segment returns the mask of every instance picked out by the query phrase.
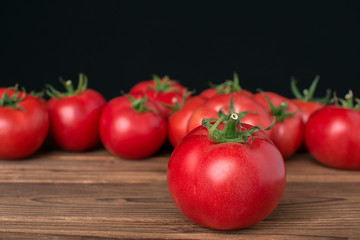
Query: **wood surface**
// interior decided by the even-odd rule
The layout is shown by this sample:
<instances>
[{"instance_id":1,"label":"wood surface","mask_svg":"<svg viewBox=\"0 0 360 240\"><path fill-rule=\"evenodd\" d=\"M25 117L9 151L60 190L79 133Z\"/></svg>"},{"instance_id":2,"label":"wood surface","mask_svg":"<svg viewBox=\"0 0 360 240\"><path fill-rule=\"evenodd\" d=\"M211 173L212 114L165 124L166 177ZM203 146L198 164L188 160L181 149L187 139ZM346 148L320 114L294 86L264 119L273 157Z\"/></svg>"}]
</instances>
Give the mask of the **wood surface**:
<instances>
[{"instance_id":1,"label":"wood surface","mask_svg":"<svg viewBox=\"0 0 360 240\"><path fill-rule=\"evenodd\" d=\"M217 231L197 226L182 216L173 203L167 190L166 177L167 162L171 153L171 147L164 147L161 151L151 158L139 161L120 159L111 155L102 148L86 153L72 153L49 148L43 149L27 160L15 161L0 160L0 239L40 239L96 239L100 240L111 239L271 239L292 239L297 240L314 239L318 240L329 239L337 240L344 239L360 239L360 172L337 170L325 167L317 163L307 153L299 153L286 161L287 179L287 186L281 202L272 214L263 221L248 229L232 231Z\"/></svg>"}]
</instances>

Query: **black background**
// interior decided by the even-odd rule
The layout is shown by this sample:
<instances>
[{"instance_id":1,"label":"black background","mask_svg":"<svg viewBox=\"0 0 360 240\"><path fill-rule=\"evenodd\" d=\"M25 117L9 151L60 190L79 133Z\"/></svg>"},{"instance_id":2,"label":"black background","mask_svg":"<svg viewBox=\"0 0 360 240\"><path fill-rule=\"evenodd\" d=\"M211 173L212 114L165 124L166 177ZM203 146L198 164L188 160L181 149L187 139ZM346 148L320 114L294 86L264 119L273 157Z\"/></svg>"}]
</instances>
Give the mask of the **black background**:
<instances>
[{"instance_id":1,"label":"black background","mask_svg":"<svg viewBox=\"0 0 360 240\"><path fill-rule=\"evenodd\" d=\"M303 88L308 86L317 73L321 75L317 96L322 96L327 88L335 89L339 96L343 96L349 89L353 89L356 96L360 96L360 10L358 1L291 1L287 2L271 1L235 1L231 3L184 3L180 1L157 2L149 1L3 1L0 8L1 18L0 86L9 86L18 83L28 90L41 90L45 84L50 83L61 89L58 77L77 80L79 71L87 74L89 79L89 87L96 89L109 99L129 90L131 86L140 81L150 79L152 74L167 75L191 89L202 90L208 87L208 82L219 83L232 78L233 71L238 73L242 87L254 91L258 88L277 92L291 98L289 87L290 77L295 76L298 80L298 87Z\"/></svg>"}]
</instances>

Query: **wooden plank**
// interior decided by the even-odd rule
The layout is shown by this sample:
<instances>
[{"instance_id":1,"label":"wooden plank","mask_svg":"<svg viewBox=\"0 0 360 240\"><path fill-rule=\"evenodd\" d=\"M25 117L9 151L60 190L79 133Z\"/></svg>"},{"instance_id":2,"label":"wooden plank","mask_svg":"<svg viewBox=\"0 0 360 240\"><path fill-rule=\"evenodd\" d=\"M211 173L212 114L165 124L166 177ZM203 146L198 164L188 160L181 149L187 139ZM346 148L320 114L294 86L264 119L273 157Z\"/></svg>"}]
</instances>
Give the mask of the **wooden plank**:
<instances>
[{"instance_id":1,"label":"wooden plank","mask_svg":"<svg viewBox=\"0 0 360 240\"><path fill-rule=\"evenodd\" d=\"M287 185L284 195L278 207L267 219L250 228L236 231L218 231L205 228L193 224L180 214L174 205L167 190L166 179L167 162L170 155L170 149L165 148L155 156L141 161L118 159L102 149L84 153L72 153L55 150L43 150L28 160L18 161L0 161L0 239L150 239L302 239L360 239L360 173L353 171L341 171L325 167L317 163L307 154L298 154L286 161Z\"/></svg>"}]
</instances>

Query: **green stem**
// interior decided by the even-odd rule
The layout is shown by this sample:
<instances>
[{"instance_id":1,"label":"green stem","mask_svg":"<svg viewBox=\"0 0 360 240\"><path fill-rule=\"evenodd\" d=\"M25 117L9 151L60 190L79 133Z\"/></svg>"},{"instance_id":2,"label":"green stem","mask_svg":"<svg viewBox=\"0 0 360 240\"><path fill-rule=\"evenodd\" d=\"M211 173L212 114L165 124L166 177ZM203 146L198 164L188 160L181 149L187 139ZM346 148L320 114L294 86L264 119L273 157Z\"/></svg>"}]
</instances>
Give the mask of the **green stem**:
<instances>
[{"instance_id":1,"label":"green stem","mask_svg":"<svg viewBox=\"0 0 360 240\"><path fill-rule=\"evenodd\" d=\"M156 113L157 113L154 109L148 108L146 107L147 97L140 97L136 99L134 99L131 95L127 94L125 96L129 99L131 103L131 107L137 112L140 113L144 112L149 111Z\"/></svg>"},{"instance_id":2,"label":"green stem","mask_svg":"<svg viewBox=\"0 0 360 240\"><path fill-rule=\"evenodd\" d=\"M210 83L210 87L214 88L215 89L217 94L226 94L236 92L241 92L242 90L242 88L239 83L239 78L237 73L235 71L233 74L233 80L227 80L224 82L218 85L214 85Z\"/></svg>"},{"instance_id":3,"label":"green stem","mask_svg":"<svg viewBox=\"0 0 360 240\"><path fill-rule=\"evenodd\" d=\"M297 99L302 100L304 99L304 97L300 92L296 84L296 79L293 77L291 77L291 82L290 84L291 90L293 94Z\"/></svg>"},{"instance_id":4,"label":"green stem","mask_svg":"<svg viewBox=\"0 0 360 240\"><path fill-rule=\"evenodd\" d=\"M238 133L237 129L237 125L238 115L236 113L232 113L228 119L229 119L227 124L225 124L224 131L224 137L228 139L233 139L237 137L237 133Z\"/></svg>"},{"instance_id":5,"label":"green stem","mask_svg":"<svg viewBox=\"0 0 360 240\"><path fill-rule=\"evenodd\" d=\"M275 117L277 121L281 122L285 120L287 118L292 116L296 114L298 112L295 112L287 113L288 105L289 104L285 101L283 102L278 106L276 108L268 97L265 92L261 91L261 92L265 98L269 106L271 114Z\"/></svg>"},{"instance_id":6,"label":"green stem","mask_svg":"<svg viewBox=\"0 0 360 240\"><path fill-rule=\"evenodd\" d=\"M305 97L304 95L304 101L310 101L312 100L318 83L320 79L320 76L318 75L316 75L313 81L310 86L308 91L304 93Z\"/></svg>"},{"instance_id":7,"label":"green stem","mask_svg":"<svg viewBox=\"0 0 360 240\"><path fill-rule=\"evenodd\" d=\"M356 98L355 101L356 104L354 104L354 96L352 90L351 90L346 94L344 99L338 98L337 98L335 94L334 98L336 102L336 105L346 108L356 110L360 110L360 99Z\"/></svg>"},{"instance_id":8,"label":"green stem","mask_svg":"<svg viewBox=\"0 0 360 240\"><path fill-rule=\"evenodd\" d=\"M172 84L176 81L169 80L171 79L167 76L164 76L161 80L157 75L153 75L153 79L155 84L155 86L150 86L147 88L155 90L157 92L178 92L178 89L172 87Z\"/></svg>"},{"instance_id":9,"label":"green stem","mask_svg":"<svg viewBox=\"0 0 360 240\"><path fill-rule=\"evenodd\" d=\"M293 77L291 77L290 87L293 94L296 98L297 99L308 102L312 101L313 102L318 102L324 104L330 103L329 102L331 94L331 90L328 89L325 96L322 98L314 98L315 91L320 79L320 75L316 75L309 88L310 89L304 89L302 94L296 85L296 79Z\"/></svg>"},{"instance_id":10,"label":"green stem","mask_svg":"<svg viewBox=\"0 0 360 240\"><path fill-rule=\"evenodd\" d=\"M18 85L13 86L15 87L10 87L6 89L0 99L0 106L8 107L16 110L18 109L24 111L25 111L23 107L17 105L22 101L23 101L26 95L26 92L24 88L22 88L22 92L19 96ZM9 89L14 90L14 93L9 97L7 93Z\"/></svg>"},{"instance_id":11,"label":"green stem","mask_svg":"<svg viewBox=\"0 0 360 240\"><path fill-rule=\"evenodd\" d=\"M78 85L76 89L75 90L72 81L70 80L65 81L64 79L60 77L59 80L63 85L66 91L67 92L61 92L54 88L52 85L48 84L46 86L46 92L49 97L54 98L62 98L70 96L77 95L81 93L87 89L88 80L86 75L85 75L81 73L79 75Z\"/></svg>"}]
</instances>

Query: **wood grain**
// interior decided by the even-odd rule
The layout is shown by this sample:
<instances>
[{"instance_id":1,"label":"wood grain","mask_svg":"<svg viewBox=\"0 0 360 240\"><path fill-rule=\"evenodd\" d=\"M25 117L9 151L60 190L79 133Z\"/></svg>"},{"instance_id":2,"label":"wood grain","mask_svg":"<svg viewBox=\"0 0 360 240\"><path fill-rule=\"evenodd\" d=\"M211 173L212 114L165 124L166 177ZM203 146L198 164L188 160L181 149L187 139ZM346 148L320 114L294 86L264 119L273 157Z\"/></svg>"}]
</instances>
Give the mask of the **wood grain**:
<instances>
[{"instance_id":1,"label":"wood grain","mask_svg":"<svg viewBox=\"0 0 360 240\"><path fill-rule=\"evenodd\" d=\"M153 157L139 161L120 159L111 155L102 148L86 153L73 153L45 148L29 159L20 161L0 161L0 239L77 239L226 239L318 239L360 239L360 173L353 171L342 171L325 167L317 163L307 154L298 154L286 161L287 185L283 198L274 212L265 220L250 228L236 231L218 231L205 228L193 224L180 214L174 205L167 190L166 177L167 162L171 152L171 148L165 148Z\"/></svg>"}]
</instances>

